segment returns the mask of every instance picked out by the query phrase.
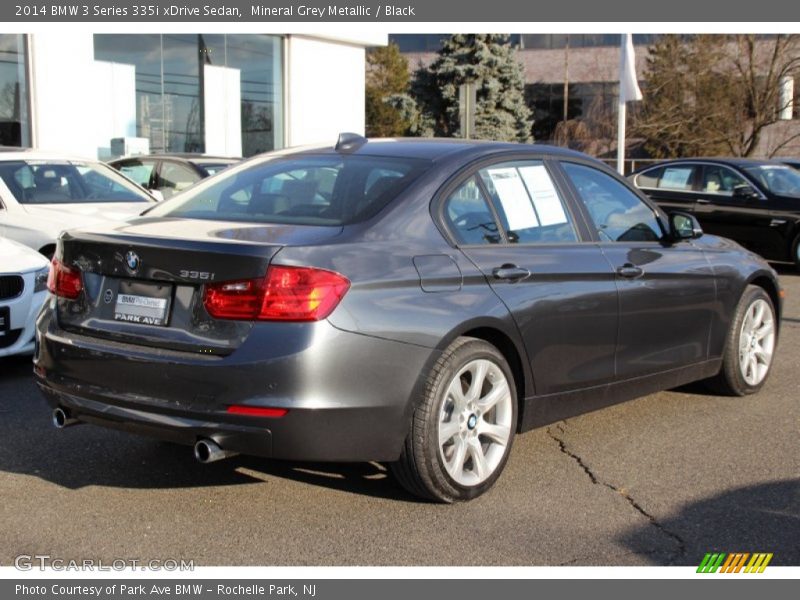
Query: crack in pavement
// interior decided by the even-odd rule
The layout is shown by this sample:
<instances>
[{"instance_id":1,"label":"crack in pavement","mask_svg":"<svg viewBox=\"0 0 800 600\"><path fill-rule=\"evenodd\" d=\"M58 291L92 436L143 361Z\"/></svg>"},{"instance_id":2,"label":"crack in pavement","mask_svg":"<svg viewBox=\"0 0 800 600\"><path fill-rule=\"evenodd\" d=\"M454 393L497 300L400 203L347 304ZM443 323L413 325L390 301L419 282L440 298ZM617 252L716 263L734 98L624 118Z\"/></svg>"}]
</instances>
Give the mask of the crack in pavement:
<instances>
[{"instance_id":1,"label":"crack in pavement","mask_svg":"<svg viewBox=\"0 0 800 600\"><path fill-rule=\"evenodd\" d=\"M575 461L586 474L593 484L603 486L622 496L630 505L634 509L662 534L672 539L678 548L669 559L669 564L674 564L677 559L685 555L687 551L685 542L680 536L663 526L654 516L649 513L633 498L625 490L605 481L600 480L584 461L581 457L569 450L563 438L553 433L553 427L547 427L546 432L549 437L558 443L561 452ZM566 433L563 421L555 425L562 436Z\"/></svg>"}]
</instances>

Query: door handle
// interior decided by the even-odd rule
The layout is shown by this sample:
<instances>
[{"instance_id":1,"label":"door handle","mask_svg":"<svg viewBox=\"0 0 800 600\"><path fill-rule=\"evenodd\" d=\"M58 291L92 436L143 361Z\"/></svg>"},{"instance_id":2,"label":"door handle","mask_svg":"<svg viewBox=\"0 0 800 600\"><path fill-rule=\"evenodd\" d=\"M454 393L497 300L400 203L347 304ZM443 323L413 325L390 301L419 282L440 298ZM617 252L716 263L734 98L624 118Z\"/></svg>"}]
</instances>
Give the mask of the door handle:
<instances>
[{"instance_id":1,"label":"door handle","mask_svg":"<svg viewBox=\"0 0 800 600\"><path fill-rule=\"evenodd\" d=\"M695 200L697 204L705 204L703 205L711 204L711 201L707 199L699 198Z\"/></svg>"},{"instance_id":2,"label":"door handle","mask_svg":"<svg viewBox=\"0 0 800 600\"><path fill-rule=\"evenodd\" d=\"M513 282L524 279L530 276L530 271L522 267L512 264L505 264L500 267L494 268L492 272L495 279L506 280Z\"/></svg>"},{"instance_id":3,"label":"door handle","mask_svg":"<svg viewBox=\"0 0 800 600\"><path fill-rule=\"evenodd\" d=\"M639 277L643 275L644 271L639 267L629 263L625 264L617 269L617 274L624 278L630 279L634 279Z\"/></svg>"}]
</instances>

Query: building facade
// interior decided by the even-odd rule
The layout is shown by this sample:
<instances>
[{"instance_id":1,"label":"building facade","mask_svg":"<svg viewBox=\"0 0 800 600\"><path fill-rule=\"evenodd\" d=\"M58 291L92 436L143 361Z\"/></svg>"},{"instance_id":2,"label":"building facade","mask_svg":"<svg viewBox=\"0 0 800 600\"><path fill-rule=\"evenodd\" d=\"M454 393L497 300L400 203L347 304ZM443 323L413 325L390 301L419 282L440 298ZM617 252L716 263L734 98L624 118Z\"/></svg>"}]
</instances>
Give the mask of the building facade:
<instances>
[{"instance_id":1,"label":"building facade","mask_svg":"<svg viewBox=\"0 0 800 600\"><path fill-rule=\"evenodd\" d=\"M232 34L71 34L36 33L26 35L0 34L0 145L31 147L105 159L119 154L119 148L153 152L197 152L245 157L283 147L334 141L340 131L364 132L364 80L366 47L388 43L384 34L333 37L288 35Z\"/></svg>"}]
</instances>

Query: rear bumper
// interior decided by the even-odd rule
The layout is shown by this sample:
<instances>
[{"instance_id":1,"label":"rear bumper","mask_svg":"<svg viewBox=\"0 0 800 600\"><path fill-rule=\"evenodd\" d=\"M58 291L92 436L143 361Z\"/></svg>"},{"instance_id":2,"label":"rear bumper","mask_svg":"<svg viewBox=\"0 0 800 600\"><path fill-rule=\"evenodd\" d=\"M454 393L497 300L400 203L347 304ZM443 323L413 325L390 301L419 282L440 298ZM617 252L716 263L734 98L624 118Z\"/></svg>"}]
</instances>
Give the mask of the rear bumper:
<instances>
[{"instance_id":1,"label":"rear bumper","mask_svg":"<svg viewBox=\"0 0 800 600\"><path fill-rule=\"evenodd\" d=\"M147 435L190 445L203 438L212 439L226 450L267 457L317 461L390 461L398 458L410 423L412 406L422 374L435 358L435 350L337 330L326 321L309 324L258 324L242 346L229 356L206 356L126 344L84 336L59 329L51 309L44 310L37 323L37 350L34 360L38 384L51 407L63 407L77 420ZM228 414L228 405L287 408L288 414L277 419Z\"/></svg>"}]
</instances>

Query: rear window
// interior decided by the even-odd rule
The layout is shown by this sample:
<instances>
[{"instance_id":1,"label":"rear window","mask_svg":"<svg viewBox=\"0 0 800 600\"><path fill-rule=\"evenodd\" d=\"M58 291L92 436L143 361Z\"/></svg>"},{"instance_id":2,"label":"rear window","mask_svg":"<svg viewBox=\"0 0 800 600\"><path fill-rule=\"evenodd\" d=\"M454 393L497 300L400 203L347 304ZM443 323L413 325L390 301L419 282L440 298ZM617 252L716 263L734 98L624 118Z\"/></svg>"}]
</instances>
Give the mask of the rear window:
<instances>
[{"instance_id":1,"label":"rear window","mask_svg":"<svg viewBox=\"0 0 800 600\"><path fill-rule=\"evenodd\" d=\"M96 163L69 161L35 161L12 161L0 163L0 177L18 202L25 205L46 204L97 203L130 202L149 202L150 198L112 168L102 164Z\"/></svg>"},{"instance_id":2,"label":"rear window","mask_svg":"<svg viewBox=\"0 0 800 600\"><path fill-rule=\"evenodd\" d=\"M329 156L309 156L280 159L249 165L222 173L218 177L158 206L147 214L155 216L217 220L309 225L343 225L361 221L373 216L392 200L427 168L428 162L414 159L343 155Z\"/></svg>"}]
</instances>

